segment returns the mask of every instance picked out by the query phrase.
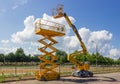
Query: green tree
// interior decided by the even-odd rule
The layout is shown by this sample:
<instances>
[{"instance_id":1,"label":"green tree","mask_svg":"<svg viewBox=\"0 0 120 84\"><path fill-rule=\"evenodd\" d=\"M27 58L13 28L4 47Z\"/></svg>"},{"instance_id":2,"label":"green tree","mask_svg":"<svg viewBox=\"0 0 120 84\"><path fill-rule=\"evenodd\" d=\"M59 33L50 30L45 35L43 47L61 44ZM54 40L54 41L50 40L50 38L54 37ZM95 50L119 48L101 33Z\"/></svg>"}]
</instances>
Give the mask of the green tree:
<instances>
[{"instance_id":1,"label":"green tree","mask_svg":"<svg viewBox=\"0 0 120 84\"><path fill-rule=\"evenodd\" d=\"M5 55L1 53L0 56L0 62L4 62L4 59Z\"/></svg>"},{"instance_id":2,"label":"green tree","mask_svg":"<svg viewBox=\"0 0 120 84\"><path fill-rule=\"evenodd\" d=\"M35 56L31 56L31 61L36 62L40 62L40 61L39 57L38 59L39 55L33 55Z\"/></svg>"},{"instance_id":3,"label":"green tree","mask_svg":"<svg viewBox=\"0 0 120 84\"><path fill-rule=\"evenodd\" d=\"M78 52L80 51L75 51L73 54L77 55L75 57L75 59L81 62L87 62L85 61L90 62L91 61L92 63L92 59L93 60L91 55L89 53L85 54Z\"/></svg>"},{"instance_id":4,"label":"green tree","mask_svg":"<svg viewBox=\"0 0 120 84\"><path fill-rule=\"evenodd\" d=\"M82 62L86 61L86 56L83 54L81 53L80 55L79 51L75 51L74 54L76 55L75 58L77 60Z\"/></svg>"},{"instance_id":5,"label":"green tree","mask_svg":"<svg viewBox=\"0 0 120 84\"><path fill-rule=\"evenodd\" d=\"M22 48L18 48L16 52L15 53L15 58L17 62L22 62L26 61L26 56L23 49Z\"/></svg>"},{"instance_id":6,"label":"green tree","mask_svg":"<svg viewBox=\"0 0 120 84\"><path fill-rule=\"evenodd\" d=\"M45 56L46 61L47 60L51 60L51 56Z\"/></svg>"},{"instance_id":7,"label":"green tree","mask_svg":"<svg viewBox=\"0 0 120 84\"><path fill-rule=\"evenodd\" d=\"M57 50L55 54L57 57L57 62L62 63L68 62L67 59L67 53L66 52L61 50Z\"/></svg>"},{"instance_id":8,"label":"green tree","mask_svg":"<svg viewBox=\"0 0 120 84\"><path fill-rule=\"evenodd\" d=\"M120 57L116 60L116 64L120 65Z\"/></svg>"},{"instance_id":9,"label":"green tree","mask_svg":"<svg viewBox=\"0 0 120 84\"><path fill-rule=\"evenodd\" d=\"M7 54L6 57L6 61L9 62L15 62L16 61L15 56L13 52L11 52Z\"/></svg>"},{"instance_id":10,"label":"green tree","mask_svg":"<svg viewBox=\"0 0 120 84\"><path fill-rule=\"evenodd\" d=\"M29 55L26 56L26 60L24 61L28 62L31 62L32 61L32 57L30 53Z\"/></svg>"}]
</instances>

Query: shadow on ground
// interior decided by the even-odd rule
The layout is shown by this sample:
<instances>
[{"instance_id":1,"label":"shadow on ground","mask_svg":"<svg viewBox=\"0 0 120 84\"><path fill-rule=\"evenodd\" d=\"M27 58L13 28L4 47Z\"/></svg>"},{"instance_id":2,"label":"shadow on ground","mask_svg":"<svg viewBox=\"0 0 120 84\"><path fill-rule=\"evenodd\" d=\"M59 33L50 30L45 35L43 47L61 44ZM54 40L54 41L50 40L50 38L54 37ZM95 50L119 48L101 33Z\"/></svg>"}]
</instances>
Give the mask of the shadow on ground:
<instances>
[{"instance_id":1,"label":"shadow on ground","mask_svg":"<svg viewBox=\"0 0 120 84\"><path fill-rule=\"evenodd\" d=\"M120 82L118 81L114 78L105 76L95 76L91 77L82 78L74 77L64 77L59 80L60 81L66 82L64 81L68 82L67 81L71 82L80 83L93 82L98 82L102 81L107 82Z\"/></svg>"}]
</instances>

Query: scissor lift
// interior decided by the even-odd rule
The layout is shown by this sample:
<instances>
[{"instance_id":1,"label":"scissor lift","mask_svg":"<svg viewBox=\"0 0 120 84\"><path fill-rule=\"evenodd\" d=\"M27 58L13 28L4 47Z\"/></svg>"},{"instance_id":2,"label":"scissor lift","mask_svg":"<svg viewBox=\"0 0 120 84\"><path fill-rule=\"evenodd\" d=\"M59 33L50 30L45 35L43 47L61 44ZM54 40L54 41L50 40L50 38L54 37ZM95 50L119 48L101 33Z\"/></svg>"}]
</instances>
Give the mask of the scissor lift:
<instances>
[{"instance_id":1,"label":"scissor lift","mask_svg":"<svg viewBox=\"0 0 120 84\"><path fill-rule=\"evenodd\" d=\"M53 70L58 66L55 62L55 60L58 58L53 54L55 53L57 49L53 46L54 44L59 43L54 39L52 38L58 36L60 37L65 35L65 27L64 25L53 22L47 20L41 19L40 19L36 21L35 24L35 33L38 35L40 35L44 38L39 38L41 39L37 41L39 42L44 45L40 48L37 49L43 53L43 54L39 56L39 59L43 62L41 63L40 64L40 71L37 71L36 74L36 79L39 80L45 81L46 80L55 80L60 78L60 74L57 72ZM49 60L44 57L49 56L50 58L50 60Z\"/></svg>"}]
</instances>

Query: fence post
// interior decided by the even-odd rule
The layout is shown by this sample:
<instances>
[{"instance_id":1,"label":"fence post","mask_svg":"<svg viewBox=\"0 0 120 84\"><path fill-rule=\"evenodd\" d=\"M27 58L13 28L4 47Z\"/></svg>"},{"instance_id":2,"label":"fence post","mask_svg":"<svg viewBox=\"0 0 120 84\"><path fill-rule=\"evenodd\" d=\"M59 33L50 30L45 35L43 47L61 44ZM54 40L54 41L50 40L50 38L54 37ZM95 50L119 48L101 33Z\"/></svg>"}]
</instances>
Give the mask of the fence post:
<instances>
[{"instance_id":1,"label":"fence post","mask_svg":"<svg viewBox=\"0 0 120 84\"><path fill-rule=\"evenodd\" d=\"M17 76L17 67L15 65L15 76Z\"/></svg>"},{"instance_id":2,"label":"fence post","mask_svg":"<svg viewBox=\"0 0 120 84\"><path fill-rule=\"evenodd\" d=\"M59 75L61 73L60 70L60 62L59 65Z\"/></svg>"}]
</instances>

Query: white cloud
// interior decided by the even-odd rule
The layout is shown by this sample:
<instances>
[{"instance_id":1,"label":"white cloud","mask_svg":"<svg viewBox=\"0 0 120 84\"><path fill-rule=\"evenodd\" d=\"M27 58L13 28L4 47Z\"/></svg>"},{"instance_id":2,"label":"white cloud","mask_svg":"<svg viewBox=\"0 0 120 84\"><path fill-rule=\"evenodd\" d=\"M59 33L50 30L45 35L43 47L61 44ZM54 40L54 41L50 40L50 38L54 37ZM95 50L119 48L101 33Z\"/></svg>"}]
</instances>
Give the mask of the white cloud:
<instances>
[{"instance_id":1,"label":"white cloud","mask_svg":"<svg viewBox=\"0 0 120 84\"><path fill-rule=\"evenodd\" d=\"M9 43L9 40L1 40L2 45L3 44L5 44Z\"/></svg>"},{"instance_id":2,"label":"white cloud","mask_svg":"<svg viewBox=\"0 0 120 84\"><path fill-rule=\"evenodd\" d=\"M14 10L20 6L21 6L27 3L27 0L14 0L14 5L12 7L13 11Z\"/></svg>"},{"instance_id":3,"label":"white cloud","mask_svg":"<svg viewBox=\"0 0 120 84\"><path fill-rule=\"evenodd\" d=\"M0 47L0 53L2 53L7 54L11 52L15 52L17 49L17 47Z\"/></svg>"},{"instance_id":4,"label":"white cloud","mask_svg":"<svg viewBox=\"0 0 120 84\"><path fill-rule=\"evenodd\" d=\"M35 35L34 34L34 23L33 25L34 21L34 16L31 16L27 17L24 21L24 23L25 27L23 31L19 31L11 35L12 39L11 38L12 42L17 43L23 43L33 40Z\"/></svg>"},{"instance_id":5,"label":"white cloud","mask_svg":"<svg viewBox=\"0 0 120 84\"><path fill-rule=\"evenodd\" d=\"M14 5L12 8L13 10L19 7L17 6L19 5Z\"/></svg>"},{"instance_id":6,"label":"white cloud","mask_svg":"<svg viewBox=\"0 0 120 84\"><path fill-rule=\"evenodd\" d=\"M113 59L117 59L120 58L120 50L119 50L115 48L113 50L112 48L109 52L110 57L115 58Z\"/></svg>"},{"instance_id":7,"label":"white cloud","mask_svg":"<svg viewBox=\"0 0 120 84\"><path fill-rule=\"evenodd\" d=\"M97 52L98 52L103 55L106 56L109 54L109 50L112 49L112 45L110 43L112 39L112 33L108 32L110 31L105 30L95 31L91 31L87 28L83 27L85 28L80 28L79 30L79 34L80 34L83 40L83 41L85 44L89 52L96 52L96 48L97 48Z\"/></svg>"},{"instance_id":8,"label":"white cloud","mask_svg":"<svg viewBox=\"0 0 120 84\"><path fill-rule=\"evenodd\" d=\"M88 51L93 52L97 52L95 51L96 49L96 44L98 48L98 51L103 54L105 54L107 52L107 54L109 50L106 50L111 48L110 43L110 42L112 38L112 34L105 30L97 31L91 31L87 28L83 27L83 28L78 29L79 33L82 38L83 41L88 49ZM64 39L65 43L67 42L67 45L72 48L75 47L74 49L78 50L79 47L80 49L80 44L77 38L75 37L77 36L68 36L67 39ZM94 43L91 42L94 41ZM69 46L72 45L74 46ZM106 52L102 52L105 51L106 51Z\"/></svg>"},{"instance_id":9,"label":"white cloud","mask_svg":"<svg viewBox=\"0 0 120 84\"><path fill-rule=\"evenodd\" d=\"M36 41L37 42L31 42L31 46L40 46L40 43Z\"/></svg>"},{"instance_id":10,"label":"white cloud","mask_svg":"<svg viewBox=\"0 0 120 84\"><path fill-rule=\"evenodd\" d=\"M102 31L96 31L91 33L91 35L90 40L94 40L92 41L96 40L100 41L98 40L102 41L107 40L105 41L109 40L107 41L111 40L112 36L112 34L105 30L100 30Z\"/></svg>"},{"instance_id":11,"label":"white cloud","mask_svg":"<svg viewBox=\"0 0 120 84\"><path fill-rule=\"evenodd\" d=\"M7 12L8 11L17 9L17 8L26 4L27 4L28 0L7 0L6 2L5 0L5 4L4 1L2 2L6 5L3 6L3 8L0 8L0 14L3 14ZM8 6L8 4L9 4L9 5Z\"/></svg>"},{"instance_id":12,"label":"white cloud","mask_svg":"<svg viewBox=\"0 0 120 84\"><path fill-rule=\"evenodd\" d=\"M83 41L87 43L89 38L90 38L91 34L91 32L88 28L84 27L82 29L81 27L78 31Z\"/></svg>"}]
</instances>

